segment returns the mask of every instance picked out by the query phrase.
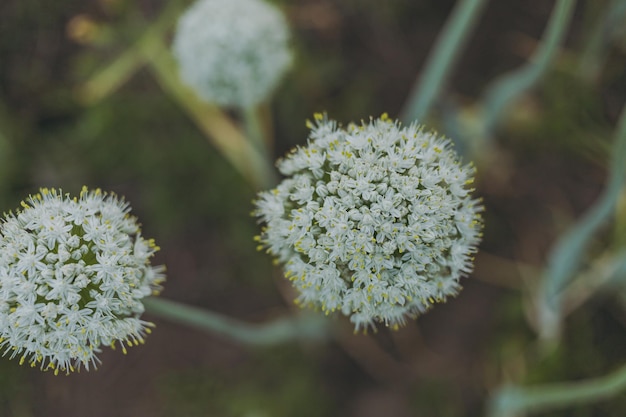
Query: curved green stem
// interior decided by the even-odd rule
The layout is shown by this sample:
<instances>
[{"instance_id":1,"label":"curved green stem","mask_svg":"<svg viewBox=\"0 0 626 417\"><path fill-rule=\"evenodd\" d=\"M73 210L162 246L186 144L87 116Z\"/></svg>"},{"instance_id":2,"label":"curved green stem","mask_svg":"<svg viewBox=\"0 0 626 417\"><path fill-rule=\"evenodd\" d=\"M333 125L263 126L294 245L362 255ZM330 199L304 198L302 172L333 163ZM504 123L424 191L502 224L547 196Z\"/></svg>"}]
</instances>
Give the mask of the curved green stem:
<instances>
[{"instance_id":1,"label":"curved green stem","mask_svg":"<svg viewBox=\"0 0 626 417\"><path fill-rule=\"evenodd\" d=\"M563 40L576 4L575 0L559 0L554 8L540 46L534 55L532 61L521 68L503 76L492 83L485 93L483 98L484 108L484 133L489 137L503 114L517 97L536 83L547 69L554 58Z\"/></svg>"},{"instance_id":2,"label":"curved green stem","mask_svg":"<svg viewBox=\"0 0 626 417\"><path fill-rule=\"evenodd\" d=\"M563 290L579 267L584 256L584 252L592 236L598 229L612 214L622 190L626 184L626 119L626 105L622 112L615 136L610 167L610 175L607 186L597 201L571 229L560 237L550 255L547 268L543 277L539 298L539 304L540 334L545 339L554 339L558 334L560 326Z\"/></svg>"},{"instance_id":3,"label":"curved green stem","mask_svg":"<svg viewBox=\"0 0 626 417\"><path fill-rule=\"evenodd\" d=\"M453 65L460 53L471 31L475 25L486 0L459 0L446 23L429 56L424 71L408 96L401 118L403 122L408 123L425 118L432 104L448 77Z\"/></svg>"},{"instance_id":4,"label":"curved green stem","mask_svg":"<svg viewBox=\"0 0 626 417\"><path fill-rule=\"evenodd\" d=\"M613 397L622 391L626 391L626 365L613 373L603 377L576 382L553 384L525 388L513 386L502 388L491 401L488 416L493 417L511 417L520 415L524 412L531 411L540 411L558 408L564 408L597 401Z\"/></svg>"},{"instance_id":5,"label":"curved green stem","mask_svg":"<svg viewBox=\"0 0 626 417\"><path fill-rule=\"evenodd\" d=\"M247 324L223 315L179 303L158 298L150 297L143 301L147 313L178 323L187 325L216 334L222 335L244 344L256 346L270 346L300 339L321 339L329 336L328 321L319 316L304 316L293 318L282 318L266 324Z\"/></svg>"}]
</instances>

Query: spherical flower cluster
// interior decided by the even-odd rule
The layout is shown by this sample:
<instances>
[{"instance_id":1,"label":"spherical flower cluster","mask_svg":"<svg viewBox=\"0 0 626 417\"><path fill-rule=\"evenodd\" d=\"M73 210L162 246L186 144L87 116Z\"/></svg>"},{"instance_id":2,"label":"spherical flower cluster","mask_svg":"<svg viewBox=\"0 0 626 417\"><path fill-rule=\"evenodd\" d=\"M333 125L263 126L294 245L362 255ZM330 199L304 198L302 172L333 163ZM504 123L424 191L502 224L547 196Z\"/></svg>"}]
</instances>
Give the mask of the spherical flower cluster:
<instances>
[{"instance_id":1,"label":"spherical flower cluster","mask_svg":"<svg viewBox=\"0 0 626 417\"><path fill-rule=\"evenodd\" d=\"M414 124L406 128L384 116L379 119L342 129L324 116L316 114L316 124L308 123L311 130L308 145L294 150L277 165L286 177L276 189L260 193L254 213L266 224L257 240L285 266L285 273L299 293L297 304L319 307L327 313L339 311L350 317L357 330L373 326L378 322L396 328L432 305L456 294L460 290L459 279L471 272L473 259L482 231L481 204L471 196L474 168L470 165L461 165L449 141Z\"/></svg>"},{"instance_id":2,"label":"spherical flower cluster","mask_svg":"<svg viewBox=\"0 0 626 417\"><path fill-rule=\"evenodd\" d=\"M72 198L55 189L41 189L39 193L22 202L23 209L14 214L6 214L0 225L0 349L11 358L20 357L20 364L27 362L44 370L53 369L55 373L78 370L83 366L88 370L99 362L96 355L101 345L115 346L115 341L119 342L125 354L127 347L142 343L152 324L138 319L144 310L142 298L160 292L164 267L151 267L149 260L158 249L152 240L142 238L137 220L128 214L130 209L127 203L113 195L83 188L79 198Z\"/></svg>"},{"instance_id":3,"label":"spherical flower cluster","mask_svg":"<svg viewBox=\"0 0 626 417\"><path fill-rule=\"evenodd\" d=\"M246 108L263 101L274 89L292 61L291 53L288 47L288 29L285 19L279 10L262 0L199 0L188 9L180 18L173 43L173 53L179 64L181 77L184 82L194 89L199 96L205 100L222 106Z\"/></svg>"}]
</instances>

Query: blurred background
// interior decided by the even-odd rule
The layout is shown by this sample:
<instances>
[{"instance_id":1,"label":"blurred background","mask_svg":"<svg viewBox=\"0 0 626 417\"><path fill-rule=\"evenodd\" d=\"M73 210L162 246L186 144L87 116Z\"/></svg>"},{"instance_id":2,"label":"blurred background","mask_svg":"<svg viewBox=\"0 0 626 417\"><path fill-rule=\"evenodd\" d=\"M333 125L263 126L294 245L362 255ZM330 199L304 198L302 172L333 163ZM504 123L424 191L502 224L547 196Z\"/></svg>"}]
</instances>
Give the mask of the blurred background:
<instances>
[{"instance_id":1,"label":"blurred background","mask_svg":"<svg viewBox=\"0 0 626 417\"><path fill-rule=\"evenodd\" d=\"M531 299L553 243L598 197L606 181L611 138L626 97L626 31L622 27L611 35L600 55L584 61L584 53L611 1L579 1L562 50L539 84L515 103L485 153L477 156L477 193L484 198L486 228L474 275L463 280L463 292L397 332L355 336L345 317L334 317L337 333L331 341L291 343L271 348L254 348L147 315L157 326L145 345L130 350L126 356L105 347L98 371L58 377L0 359L0 417L138 417L441 416L481 416L495 388L509 381L526 385L587 378L607 374L626 359L626 302L603 292L582 299L566 318L560 345L546 354L538 346ZM57 187L76 195L83 184L124 195L143 224L143 235L155 238L161 249L155 261L168 266L168 278L162 296L255 323L294 313L288 282L265 254L256 252L253 239L259 228L250 214L256 190L226 161L173 98L163 91L150 70L138 66L116 90L96 100L86 101L81 89L90 78L131 48L166 8L181 11L190 2L149 0L1 0L0 11L0 210L14 210L22 199L42 187ZM274 2L284 10L291 28L295 63L274 96L268 114L275 132L274 157L307 140L305 120L320 111L345 124L385 113L397 118L455 2L451 0L283 0ZM488 2L427 125L442 130L446 109L454 107L471 116L474 103L493 79L526 63L538 44L555 2L542 0L502 0ZM626 416L626 395L601 402L539 416ZM624 203L615 221L592 242L591 255L626 242L626 209Z\"/></svg>"}]
</instances>

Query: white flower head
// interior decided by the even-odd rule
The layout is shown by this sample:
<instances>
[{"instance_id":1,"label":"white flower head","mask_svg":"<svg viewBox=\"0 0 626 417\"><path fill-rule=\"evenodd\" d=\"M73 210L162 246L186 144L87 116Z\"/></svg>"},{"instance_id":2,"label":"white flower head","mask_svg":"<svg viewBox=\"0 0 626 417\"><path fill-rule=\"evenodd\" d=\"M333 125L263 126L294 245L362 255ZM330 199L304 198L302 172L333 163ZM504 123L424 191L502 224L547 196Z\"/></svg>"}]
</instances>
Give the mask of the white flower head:
<instances>
[{"instance_id":1,"label":"white flower head","mask_svg":"<svg viewBox=\"0 0 626 417\"><path fill-rule=\"evenodd\" d=\"M287 177L276 189L258 194L255 213L265 225L256 240L285 266L285 274L299 293L296 303L320 308L327 313L340 311L351 319L357 330L375 326L378 321L395 329L434 304L456 294L460 289L459 279L471 272L473 257L482 235L481 203L471 195L474 170L473 165L462 165L451 147L451 142L415 124L405 127L385 116L360 125L351 124L344 130L324 115L315 114L316 124L308 123L311 130L307 146L297 148L277 163L279 170Z\"/></svg>"},{"instance_id":2,"label":"white flower head","mask_svg":"<svg viewBox=\"0 0 626 417\"><path fill-rule=\"evenodd\" d=\"M89 191L84 186L79 198L73 198L59 190L42 188L39 193L22 202L22 209L15 213L6 214L0 225L0 348L3 354L44 370L53 369L55 373L95 368L99 361L96 355L102 345L114 346L118 341L125 354L127 348L142 343L153 324L139 319L144 310L142 298L160 293L164 267L152 267L149 260L158 249L153 240L142 237L136 218L129 215L130 208L126 202L99 190Z\"/></svg>"},{"instance_id":3,"label":"white flower head","mask_svg":"<svg viewBox=\"0 0 626 417\"><path fill-rule=\"evenodd\" d=\"M182 15L179 21L173 43L173 53L179 64L181 79L205 100L222 106L246 108L263 101L275 88L293 60L288 45L289 31L284 17L278 9L262 0L199 0Z\"/></svg>"}]
</instances>

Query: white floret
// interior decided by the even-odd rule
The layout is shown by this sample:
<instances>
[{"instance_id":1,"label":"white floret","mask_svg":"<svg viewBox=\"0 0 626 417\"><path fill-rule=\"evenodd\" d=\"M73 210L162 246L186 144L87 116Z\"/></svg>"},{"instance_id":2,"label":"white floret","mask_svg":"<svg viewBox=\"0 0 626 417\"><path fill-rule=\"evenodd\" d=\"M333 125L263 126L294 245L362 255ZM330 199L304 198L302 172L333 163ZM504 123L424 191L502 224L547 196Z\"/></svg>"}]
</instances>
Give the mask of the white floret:
<instances>
[{"instance_id":1,"label":"white floret","mask_svg":"<svg viewBox=\"0 0 626 417\"><path fill-rule=\"evenodd\" d=\"M173 43L173 53L178 62L181 78L188 85L204 100L224 106L246 108L263 101L275 88L291 63L292 59L288 44L288 29L285 19L279 10L262 0L198 0L180 17Z\"/></svg>"},{"instance_id":2,"label":"white floret","mask_svg":"<svg viewBox=\"0 0 626 417\"><path fill-rule=\"evenodd\" d=\"M46 189L22 203L23 209L15 215L7 214L0 225L0 348L3 354L38 367L68 373L77 369L95 367L99 361L95 356L101 345L111 345L116 341L127 345L142 341L150 324L139 320L138 316L143 312L142 298L159 290L164 277L160 267L151 267L149 260L158 248L141 237L135 218L128 215L129 205L113 196L84 188L78 200L53 189Z\"/></svg>"},{"instance_id":3,"label":"white floret","mask_svg":"<svg viewBox=\"0 0 626 417\"><path fill-rule=\"evenodd\" d=\"M461 165L448 140L424 131L417 125L403 127L385 117L343 129L325 117L316 115L316 124L312 125L308 145L294 150L276 165L287 178L274 190L260 193L255 214L266 224L259 238L262 246L284 263L285 273L299 293L297 303L317 307L328 313L338 311L350 317L357 330L379 322L395 327L460 291L459 279L471 272L473 255L480 240L482 227L480 202L471 196L474 168Z\"/></svg>"}]
</instances>

